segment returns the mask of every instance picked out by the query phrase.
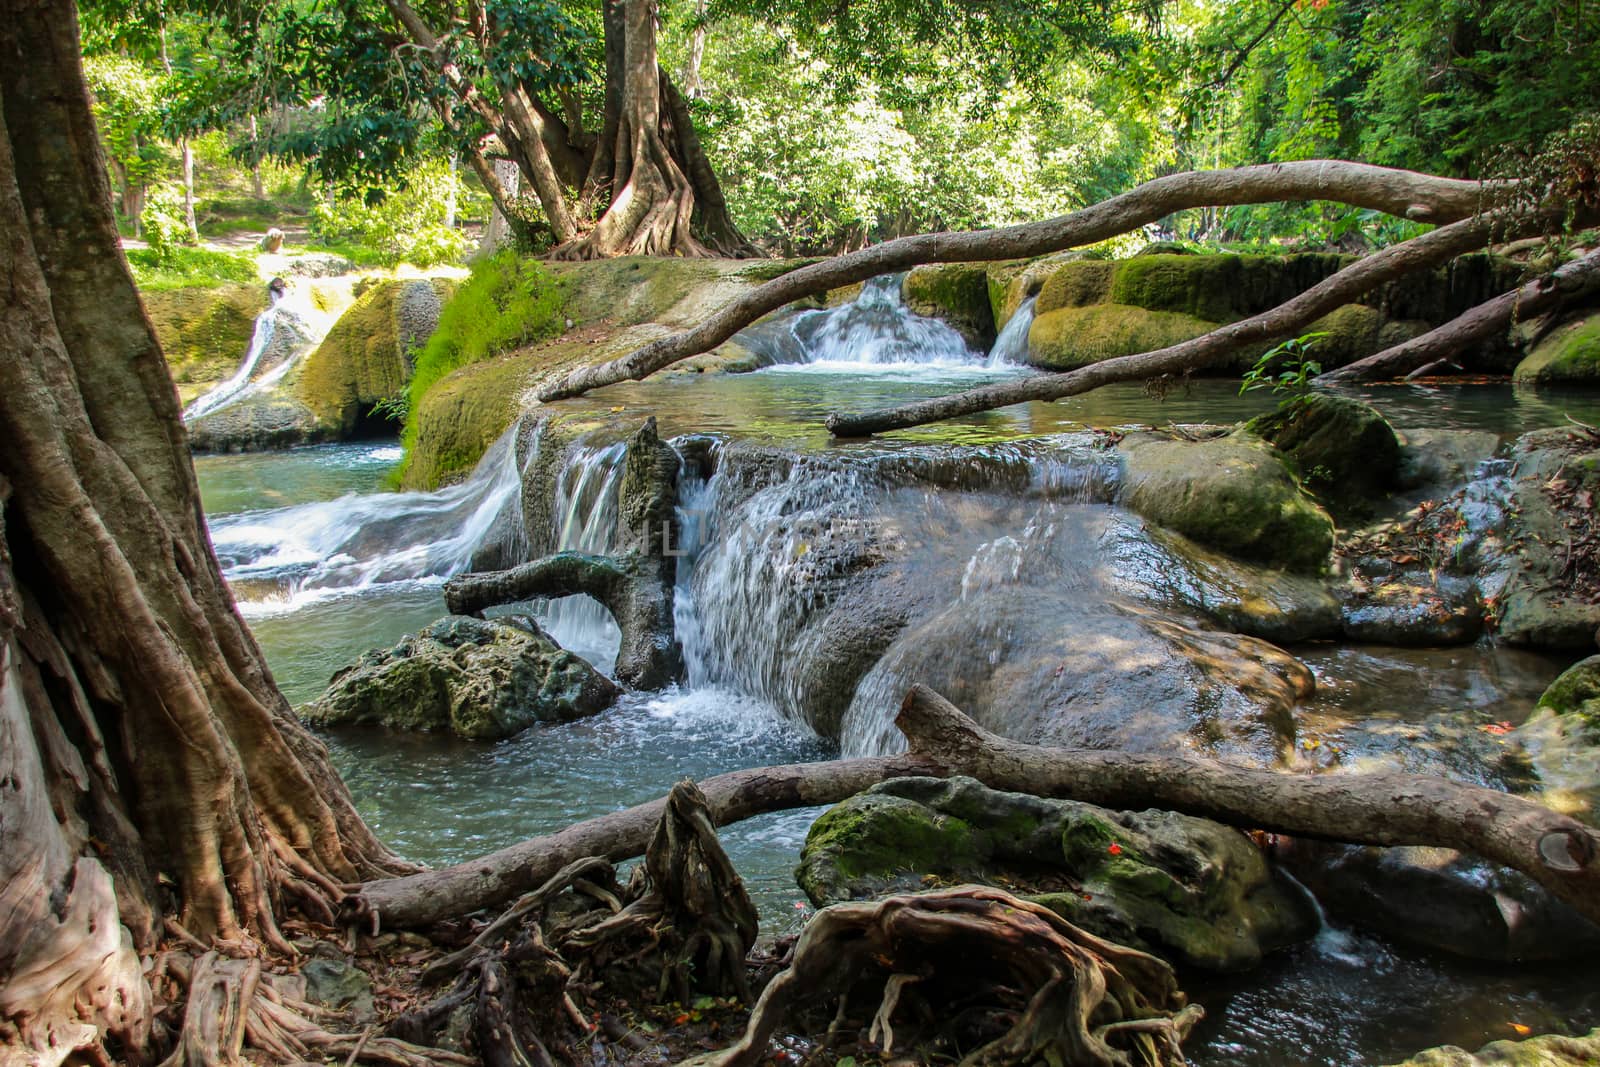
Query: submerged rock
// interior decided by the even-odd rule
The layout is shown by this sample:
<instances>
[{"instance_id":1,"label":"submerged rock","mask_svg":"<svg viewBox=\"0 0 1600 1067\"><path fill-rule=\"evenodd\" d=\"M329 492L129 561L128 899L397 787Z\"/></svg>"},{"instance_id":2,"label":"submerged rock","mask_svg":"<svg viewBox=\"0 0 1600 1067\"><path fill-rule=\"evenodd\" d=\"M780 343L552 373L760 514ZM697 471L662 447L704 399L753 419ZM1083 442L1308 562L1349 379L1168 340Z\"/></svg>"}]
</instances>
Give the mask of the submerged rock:
<instances>
[{"instance_id":1,"label":"submerged rock","mask_svg":"<svg viewBox=\"0 0 1600 1067\"><path fill-rule=\"evenodd\" d=\"M300 710L306 721L323 726L380 725L399 730L448 731L468 740L496 740L512 736L536 722L567 721L596 714L610 706L621 690L579 657L561 648L528 618L477 619L451 615L388 649L370 651L335 675L323 696Z\"/></svg>"},{"instance_id":2,"label":"submerged rock","mask_svg":"<svg viewBox=\"0 0 1600 1067\"><path fill-rule=\"evenodd\" d=\"M1457 1046L1443 1046L1423 1051L1396 1067L1508 1067L1588 1067L1600 1061L1600 1028L1582 1036L1546 1035L1519 1040L1503 1040L1492 1042L1472 1054Z\"/></svg>"},{"instance_id":3,"label":"submerged rock","mask_svg":"<svg viewBox=\"0 0 1600 1067\"><path fill-rule=\"evenodd\" d=\"M1334 540L1333 519L1302 491L1281 460L1266 444L1238 434L1206 441L1173 440L1151 433L1131 434L1118 446L1124 461L1124 482L1119 502L1151 520L1247 562L1305 573L1318 573L1325 568Z\"/></svg>"},{"instance_id":4,"label":"submerged rock","mask_svg":"<svg viewBox=\"0 0 1600 1067\"><path fill-rule=\"evenodd\" d=\"M796 877L815 905L916 890L946 882L983 882L1032 898L1100 937L1165 956L1180 965L1234 972L1257 966L1265 953L1309 936L1318 924L1307 896L1275 873L1256 847L1241 832L1205 820L1164 812L1116 812L1086 804L995 791L971 779L910 778L887 781L829 810L811 827Z\"/></svg>"}]
</instances>

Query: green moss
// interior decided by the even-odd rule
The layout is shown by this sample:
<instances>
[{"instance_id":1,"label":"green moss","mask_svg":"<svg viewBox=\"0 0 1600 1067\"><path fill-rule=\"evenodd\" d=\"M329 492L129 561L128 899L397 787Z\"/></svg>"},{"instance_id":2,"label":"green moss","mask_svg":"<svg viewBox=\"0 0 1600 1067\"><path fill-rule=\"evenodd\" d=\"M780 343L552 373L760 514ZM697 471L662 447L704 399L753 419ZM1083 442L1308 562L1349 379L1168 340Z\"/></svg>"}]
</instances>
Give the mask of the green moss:
<instances>
[{"instance_id":1,"label":"green moss","mask_svg":"<svg viewBox=\"0 0 1600 1067\"><path fill-rule=\"evenodd\" d=\"M1513 376L1516 381L1540 383L1575 382L1591 383L1600 382L1600 315L1592 315L1559 328L1540 343L1516 367Z\"/></svg>"},{"instance_id":2,"label":"green moss","mask_svg":"<svg viewBox=\"0 0 1600 1067\"><path fill-rule=\"evenodd\" d=\"M1029 363L1053 370L1067 370L1122 356L1161 349L1202 335L1214 329L1216 325L1180 313L1157 311L1117 304L1098 304L1082 307L1065 307L1038 315L1029 331Z\"/></svg>"},{"instance_id":3,"label":"green moss","mask_svg":"<svg viewBox=\"0 0 1600 1067\"><path fill-rule=\"evenodd\" d=\"M990 303L986 267L980 264L947 263L919 266L907 274L902 287L903 297L913 312L943 319L964 332L988 337L995 332L995 320Z\"/></svg>"},{"instance_id":4,"label":"green moss","mask_svg":"<svg viewBox=\"0 0 1600 1067\"><path fill-rule=\"evenodd\" d=\"M398 337L395 312L396 297L406 282L386 281L370 288L341 316L316 351L309 356L296 387L301 398L323 423L354 425L363 405L368 407L382 399L401 396L409 376L409 366Z\"/></svg>"},{"instance_id":5,"label":"green moss","mask_svg":"<svg viewBox=\"0 0 1600 1067\"><path fill-rule=\"evenodd\" d=\"M174 378L179 383L220 381L232 373L245 355L253 334L256 318L269 304L264 285L231 284L213 289L188 288L142 293L142 299Z\"/></svg>"},{"instance_id":6,"label":"green moss","mask_svg":"<svg viewBox=\"0 0 1600 1067\"><path fill-rule=\"evenodd\" d=\"M1560 715L1571 715L1581 721L1588 732L1600 740L1600 656L1591 656L1570 667L1550 685L1539 699L1539 706L1547 708Z\"/></svg>"},{"instance_id":7,"label":"green moss","mask_svg":"<svg viewBox=\"0 0 1600 1067\"><path fill-rule=\"evenodd\" d=\"M1305 399L1250 420L1243 429L1271 443L1290 459L1305 485L1341 517L1364 517L1372 512L1375 500L1383 497L1399 483L1400 447L1393 429L1376 409L1356 399L1316 392Z\"/></svg>"},{"instance_id":8,"label":"green moss","mask_svg":"<svg viewBox=\"0 0 1600 1067\"><path fill-rule=\"evenodd\" d=\"M1059 309L1106 303L1110 299L1112 283L1118 265L1110 261L1079 260L1064 264L1048 276L1041 287L1035 309L1036 315Z\"/></svg>"},{"instance_id":9,"label":"green moss","mask_svg":"<svg viewBox=\"0 0 1600 1067\"><path fill-rule=\"evenodd\" d=\"M848 877L905 870L913 871L952 872L968 868L978 861L970 826L962 819L939 814L907 798L879 796L857 798L861 803L848 802L829 810L813 825L807 836L806 850L828 850L842 874Z\"/></svg>"},{"instance_id":10,"label":"green moss","mask_svg":"<svg viewBox=\"0 0 1600 1067\"><path fill-rule=\"evenodd\" d=\"M533 368L525 361L512 357L471 365L438 382L411 411L411 420L418 430L410 439L399 480L405 488L432 489L471 470L492 442L510 426L520 408L520 396L526 388Z\"/></svg>"},{"instance_id":11,"label":"green moss","mask_svg":"<svg viewBox=\"0 0 1600 1067\"><path fill-rule=\"evenodd\" d=\"M1155 310L1177 312L1214 322L1228 322L1273 308L1336 272L1349 261L1343 256L1311 254L1280 256L1190 255L1142 255L1118 263L1109 300Z\"/></svg>"},{"instance_id":12,"label":"green moss","mask_svg":"<svg viewBox=\"0 0 1600 1067\"><path fill-rule=\"evenodd\" d=\"M1319 332L1327 335L1318 339L1312 347L1310 357L1326 370L1341 367L1386 348L1384 337L1385 318L1378 310L1361 304L1349 304L1338 308L1305 328L1305 332Z\"/></svg>"},{"instance_id":13,"label":"green moss","mask_svg":"<svg viewBox=\"0 0 1600 1067\"><path fill-rule=\"evenodd\" d=\"M1306 573L1319 573L1325 566L1335 537L1332 518L1304 494L1279 457L1263 443L1239 435L1204 442L1168 441L1148 435L1130 435L1120 447L1125 463L1122 503L1146 518L1245 561Z\"/></svg>"}]
</instances>

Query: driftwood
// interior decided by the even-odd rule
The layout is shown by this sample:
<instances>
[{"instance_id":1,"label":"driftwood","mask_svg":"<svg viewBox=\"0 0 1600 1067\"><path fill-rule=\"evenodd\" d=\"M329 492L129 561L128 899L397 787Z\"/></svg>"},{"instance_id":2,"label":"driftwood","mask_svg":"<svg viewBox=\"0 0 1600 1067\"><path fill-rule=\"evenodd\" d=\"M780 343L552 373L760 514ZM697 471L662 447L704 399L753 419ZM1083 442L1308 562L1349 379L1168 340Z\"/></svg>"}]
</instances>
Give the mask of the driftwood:
<instances>
[{"instance_id":1,"label":"driftwood","mask_svg":"<svg viewBox=\"0 0 1600 1067\"><path fill-rule=\"evenodd\" d=\"M1321 382L1366 381L1402 377L1431 363L1450 358L1470 346L1507 330L1515 321L1525 321L1600 291L1600 249L1596 249L1556 270L1486 302L1444 324L1417 337L1319 376Z\"/></svg>"},{"instance_id":2,"label":"driftwood","mask_svg":"<svg viewBox=\"0 0 1600 1067\"><path fill-rule=\"evenodd\" d=\"M890 777L967 775L997 789L1068 798L1118 809L1164 808L1244 827L1345 842L1381 845L1434 845L1469 852L1523 872L1592 921L1600 922L1600 831L1518 796L1426 777L1394 774L1302 775L1237 767L1192 757L1041 747L1005 739L984 730L933 690L917 685L907 695L896 721L911 745L906 756L853 759L731 772L700 782L711 816L722 826L765 812L838 802ZM596 855L618 861L642 854L667 805L660 800L583 822L454 867L367 883L345 897L340 908L345 921L414 928L483 908L500 906L575 860Z\"/></svg>"},{"instance_id":3,"label":"driftwood","mask_svg":"<svg viewBox=\"0 0 1600 1067\"><path fill-rule=\"evenodd\" d=\"M1315 160L1176 174L1155 179L1111 199L1054 219L991 230L907 236L801 268L755 288L688 331L662 338L618 359L578 369L541 385L536 396L545 402L571 397L624 380L641 379L677 362L712 349L764 315L813 294L926 263L999 260L1037 256L1112 238L1184 209L1281 201L1330 200L1428 223L1452 223L1479 213L1493 185L1335 160Z\"/></svg>"},{"instance_id":4,"label":"driftwood","mask_svg":"<svg viewBox=\"0 0 1600 1067\"><path fill-rule=\"evenodd\" d=\"M444 589L447 607L453 614L478 615L487 607L537 598L556 598L581 594L597 599L613 617L622 633L614 668L615 678L631 687L644 690L660 689L682 679L683 658L675 637L671 589L662 582L659 565L647 558L598 556L575 552L562 552L506 570L469 574L450 579Z\"/></svg>"},{"instance_id":5,"label":"driftwood","mask_svg":"<svg viewBox=\"0 0 1600 1067\"><path fill-rule=\"evenodd\" d=\"M878 1003L868 1038L881 1046L886 1057L933 1037L953 1044L977 1032L980 1045L962 1059L962 1065L1051 1063L1091 1067L1182 1064L1180 1042L1204 1013L1196 1006L1187 1006L1171 968L1157 957L1107 942L1072 925L1048 909L990 887L967 886L937 892L826 907L809 921L795 948L791 965L766 986L741 1040L728 1050L688 1060L684 1067L752 1067L765 1061L771 1037L798 1004L838 998L842 1016L858 986L869 985ZM924 1003L933 1024L918 1025L895 1014L913 994Z\"/></svg>"}]
</instances>

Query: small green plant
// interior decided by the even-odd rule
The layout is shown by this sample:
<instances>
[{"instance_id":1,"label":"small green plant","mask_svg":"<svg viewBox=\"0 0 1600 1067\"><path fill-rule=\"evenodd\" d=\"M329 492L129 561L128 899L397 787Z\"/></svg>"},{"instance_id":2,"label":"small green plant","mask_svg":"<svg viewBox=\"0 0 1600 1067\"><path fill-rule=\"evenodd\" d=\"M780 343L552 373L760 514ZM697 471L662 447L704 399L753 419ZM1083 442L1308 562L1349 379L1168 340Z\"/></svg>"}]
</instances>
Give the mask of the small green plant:
<instances>
[{"instance_id":1,"label":"small green plant","mask_svg":"<svg viewBox=\"0 0 1600 1067\"><path fill-rule=\"evenodd\" d=\"M1243 377L1239 395L1253 390L1268 389L1280 398L1280 410L1308 401L1313 393L1312 381L1323 371L1320 363L1306 358L1313 346L1328 334L1324 331L1314 331L1283 342L1263 354Z\"/></svg>"}]
</instances>

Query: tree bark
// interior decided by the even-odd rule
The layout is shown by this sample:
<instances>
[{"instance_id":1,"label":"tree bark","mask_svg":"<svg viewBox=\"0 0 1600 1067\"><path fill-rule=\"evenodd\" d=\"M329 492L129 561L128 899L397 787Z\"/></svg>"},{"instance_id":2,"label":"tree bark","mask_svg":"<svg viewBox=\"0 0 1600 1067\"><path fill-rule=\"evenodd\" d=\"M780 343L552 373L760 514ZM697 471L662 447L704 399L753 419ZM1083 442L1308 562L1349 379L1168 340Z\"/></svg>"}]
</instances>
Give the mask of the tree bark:
<instances>
[{"instance_id":1,"label":"tree bark","mask_svg":"<svg viewBox=\"0 0 1600 1067\"><path fill-rule=\"evenodd\" d=\"M889 777L970 775L993 788L1075 800L1118 809L1164 808L1244 827L1338 841L1383 845L1433 845L1471 852L1526 873L1591 920L1600 921L1600 832L1522 797L1425 777L1395 774L1303 775L1237 767L1198 758L1032 746L990 734L935 692L917 684L908 692L896 721L911 745L905 756L864 758L730 772L699 783L719 827L770 811L835 803ZM595 855L617 862L640 855L664 809L663 799L599 817L454 867L368 883L347 897L340 908L346 922L371 922L375 915L391 927L423 926L471 911L503 904L577 859Z\"/></svg>"},{"instance_id":2,"label":"tree bark","mask_svg":"<svg viewBox=\"0 0 1600 1067\"><path fill-rule=\"evenodd\" d=\"M1596 249L1544 276L1485 302L1443 325L1403 343L1318 376L1318 382L1367 381L1401 377L1434 361L1452 358L1465 349L1509 329L1514 322L1539 316L1568 302L1581 300L1600 290L1600 249Z\"/></svg>"},{"instance_id":3,"label":"tree bark","mask_svg":"<svg viewBox=\"0 0 1600 1067\"><path fill-rule=\"evenodd\" d=\"M792 271L743 295L693 329L654 342L617 360L581 368L541 386L537 395L542 402L566 398L621 381L641 379L679 361L710 350L760 317L805 297L925 263L1000 260L1035 256L1111 238L1181 210L1202 206L1320 199L1364 207L1426 223L1448 223L1468 218L1480 210L1485 183L1441 178L1419 173L1334 160L1318 160L1213 171L1194 171L1158 178L1089 208L1055 219L992 230L917 235L901 238Z\"/></svg>"},{"instance_id":4,"label":"tree bark","mask_svg":"<svg viewBox=\"0 0 1600 1067\"><path fill-rule=\"evenodd\" d=\"M137 1027L143 1009L112 949L93 972L68 950L73 939L148 948L174 916L195 935L248 950L256 942L283 949L276 916L290 896L325 918L343 883L403 869L362 823L321 746L295 719L236 610L210 546L173 384L117 244L107 179L81 74L75 11L65 0L3 0L0 4L0 244L0 426L0 482L12 488L0 514L0 643L6 665L0 693L18 748L39 754L21 789L0 789L0 825L36 827L42 788L57 826L26 849L0 849L0 899L30 901L26 908L0 907L0 1040L9 1044L46 1014L68 1012L84 1048L101 1040L89 1029L109 995L126 1018L111 1029ZM61 952L53 989L21 982L37 951ZM35 927L29 910L41 906L60 930Z\"/></svg>"},{"instance_id":5,"label":"tree bark","mask_svg":"<svg viewBox=\"0 0 1600 1067\"><path fill-rule=\"evenodd\" d=\"M1363 258L1278 307L1167 348L1105 360L1074 370L1000 382L948 395L857 415L830 414L826 425L836 437L860 437L924 424L1029 401L1049 401L1084 393L1111 383L1185 373L1217 363L1247 346L1288 336L1384 282L1438 264L1483 245L1497 221L1489 217L1464 219Z\"/></svg>"}]
</instances>

